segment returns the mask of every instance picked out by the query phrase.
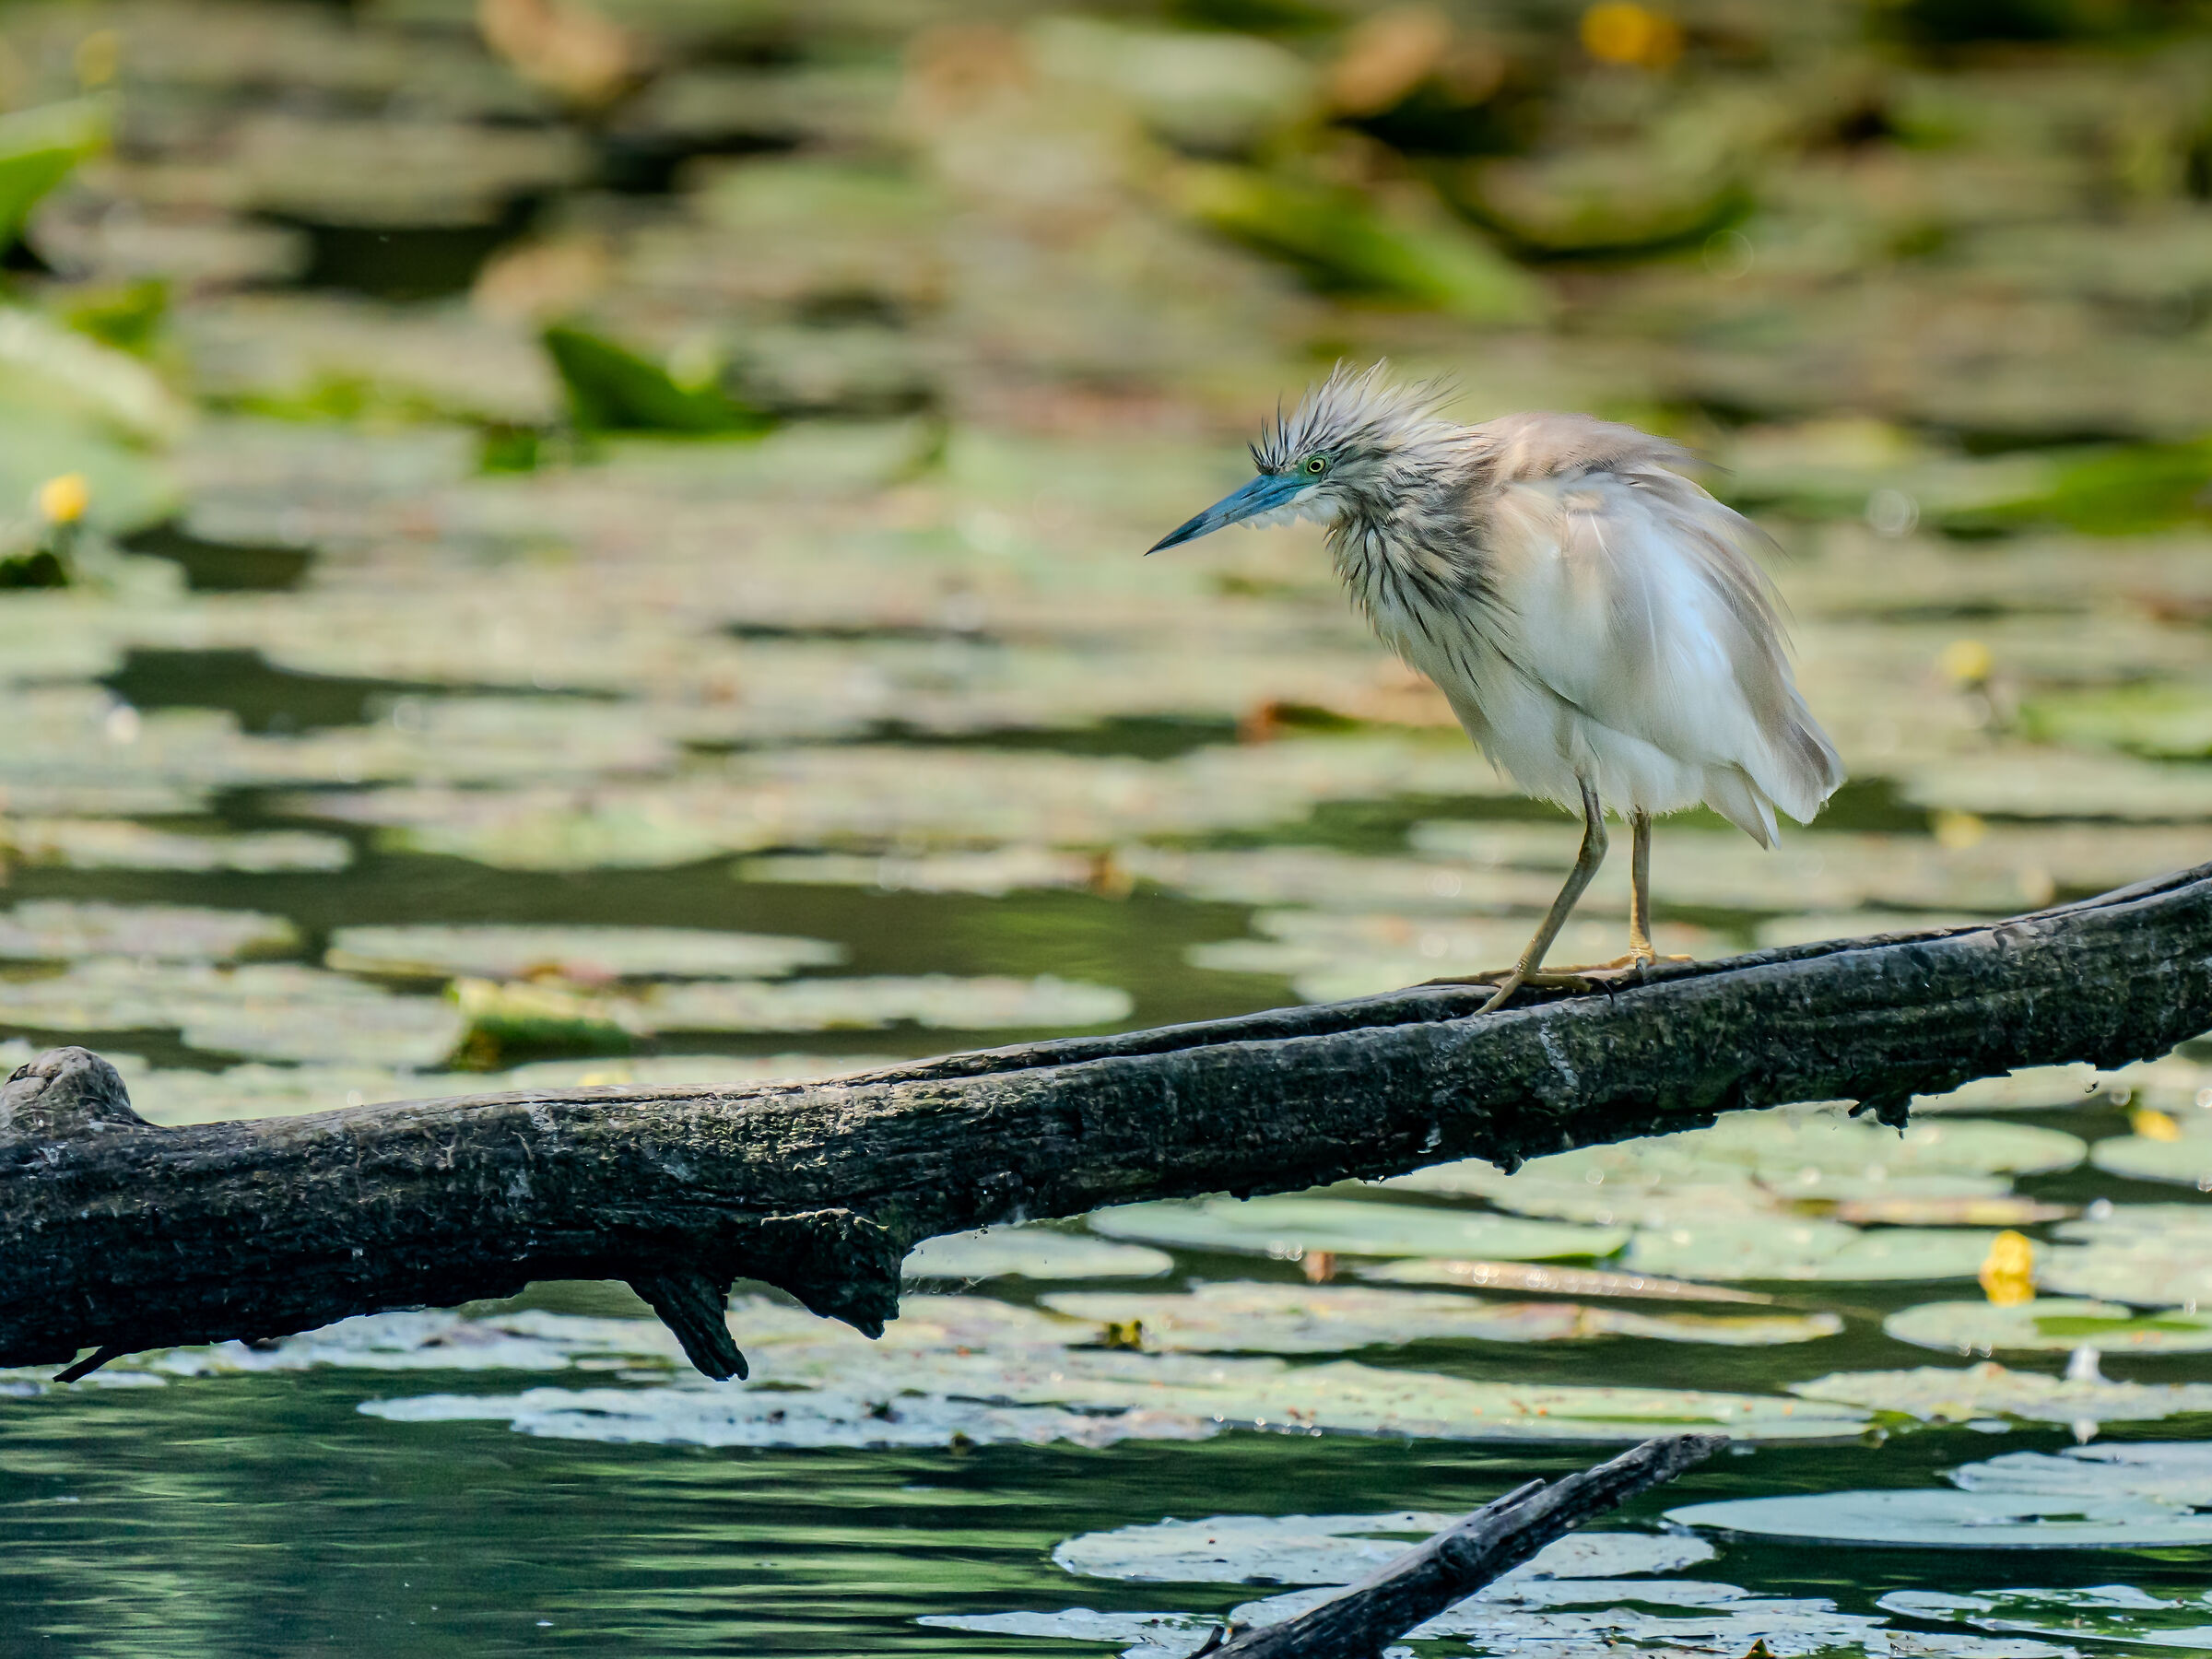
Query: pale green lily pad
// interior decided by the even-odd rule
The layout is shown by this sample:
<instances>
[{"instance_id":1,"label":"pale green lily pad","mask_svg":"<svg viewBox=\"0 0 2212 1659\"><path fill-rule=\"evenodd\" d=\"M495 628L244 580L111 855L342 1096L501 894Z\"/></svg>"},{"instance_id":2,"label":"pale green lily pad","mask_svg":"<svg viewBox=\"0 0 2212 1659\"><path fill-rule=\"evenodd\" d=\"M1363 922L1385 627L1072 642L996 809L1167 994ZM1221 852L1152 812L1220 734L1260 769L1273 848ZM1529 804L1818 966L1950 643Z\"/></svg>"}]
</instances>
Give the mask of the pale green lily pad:
<instances>
[{"instance_id":1,"label":"pale green lily pad","mask_svg":"<svg viewBox=\"0 0 2212 1659\"><path fill-rule=\"evenodd\" d=\"M1963 1489L2103 1497L2138 1497L2180 1508L2202 1510L2212 1504L2212 1442L2108 1441L2067 1447L2056 1454L2018 1451L1954 1469L1948 1477Z\"/></svg>"},{"instance_id":2,"label":"pale green lily pad","mask_svg":"<svg viewBox=\"0 0 2212 1659\"><path fill-rule=\"evenodd\" d=\"M1628 1239L1626 1230L1522 1220L1486 1214L1343 1199L1283 1196L1251 1199L1212 1198L1194 1203L1150 1202L1101 1210L1088 1218L1091 1228L1107 1235L1198 1249L1298 1259L1312 1251L1370 1256L1480 1256L1502 1259L1541 1259L1609 1256Z\"/></svg>"},{"instance_id":3,"label":"pale green lily pad","mask_svg":"<svg viewBox=\"0 0 2212 1659\"><path fill-rule=\"evenodd\" d=\"M1076 1535L1053 1549L1053 1564L1077 1576L1136 1583L1316 1585L1346 1584L1394 1559L1460 1516L1415 1512L1356 1515L1218 1515L1193 1521L1171 1520ZM1587 1530L1559 1539L1499 1582L1543 1578L1584 1579L1674 1571L1714 1559L1714 1547L1695 1536Z\"/></svg>"},{"instance_id":4,"label":"pale green lily pad","mask_svg":"<svg viewBox=\"0 0 2212 1659\"><path fill-rule=\"evenodd\" d=\"M0 980L0 1021L41 1030L80 1033L160 1029L180 1030L187 1045L210 1052L263 1059L358 1063L371 1065L435 1067L452 1052L463 1030L457 1012L441 998L394 996L340 975L292 964L253 964L232 969L101 958L76 964L65 972L39 979Z\"/></svg>"},{"instance_id":5,"label":"pale green lily pad","mask_svg":"<svg viewBox=\"0 0 2212 1659\"><path fill-rule=\"evenodd\" d=\"M689 1054L610 1056L535 1062L502 1073L470 1077L466 1087L472 1091L541 1090L629 1085L650 1087L716 1086L833 1077L851 1073L870 1071L901 1064L898 1056L873 1054L824 1055L796 1053L764 1055Z\"/></svg>"},{"instance_id":6,"label":"pale green lily pad","mask_svg":"<svg viewBox=\"0 0 2212 1659\"><path fill-rule=\"evenodd\" d=\"M1858 1433L1865 1417L1848 1407L1805 1400L1670 1390L1481 1383L1423 1372L1376 1370L1350 1361L1296 1366L1277 1359L1159 1354L1063 1345L1086 1327L1049 1313L964 1297L910 1297L880 1343L788 1307L747 1298L732 1307L731 1327L752 1363L752 1382L742 1390L680 1380L665 1388L385 1403L364 1407L379 1415L491 1418L555 1437L710 1444L948 1444L956 1432L978 1440L1109 1443L1122 1438L1186 1438L1230 1426L1294 1432L1382 1433L1461 1440L1640 1441L1662 1427L1707 1426L1743 1439L1841 1439ZM531 1335L540 1315L505 1315L500 1328Z\"/></svg>"},{"instance_id":7,"label":"pale green lily pad","mask_svg":"<svg viewBox=\"0 0 2212 1659\"><path fill-rule=\"evenodd\" d=\"M1685 1506L1667 1512L1669 1522L1734 1534L1831 1543L1963 1548L2136 1548L2212 1545L2212 1515L2194 1514L2136 1498L2085 1500L2079 1497L1890 1488L1740 1500Z\"/></svg>"},{"instance_id":8,"label":"pale green lily pad","mask_svg":"<svg viewBox=\"0 0 2212 1659\"><path fill-rule=\"evenodd\" d=\"M1671 1654L1771 1654L1777 1659L1859 1654L1880 1659L2070 1659L2074 1650L2024 1639L1997 1640L1947 1633L1930 1637L1892 1630L1881 1618L1840 1611L1829 1599L1771 1597L1727 1584L1677 1581L1599 1580L1555 1583L1524 1582L1512 1595L1477 1594L1416 1628L1408 1636L1420 1641L1455 1636L1493 1659L1616 1659L1625 1651ZM1295 1616L1325 1596L1303 1591L1238 1608L1232 1617L1260 1624Z\"/></svg>"},{"instance_id":9,"label":"pale green lily pad","mask_svg":"<svg viewBox=\"0 0 2212 1659\"><path fill-rule=\"evenodd\" d=\"M398 978L445 979L463 975L513 980L543 974L586 982L635 978L723 979L777 978L803 968L834 965L847 954L841 946L806 938L677 928L572 925L418 925L344 927L334 932L324 962L336 971Z\"/></svg>"},{"instance_id":10,"label":"pale green lily pad","mask_svg":"<svg viewBox=\"0 0 2212 1659\"><path fill-rule=\"evenodd\" d=\"M1962 757L1902 779L1902 794L1912 804L1930 807L2019 818L2088 818L2146 820L2196 820L2212 817L2212 768L2052 748L2024 747L1981 757Z\"/></svg>"},{"instance_id":11,"label":"pale green lily pad","mask_svg":"<svg viewBox=\"0 0 2212 1659\"><path fill-rule=\"evenodd\" d=\"M1984 1300L1923 1304L1890 1314L1882 1326L1888 1336L1916 1346L1971 1355L1999 1352L2067 1352L2086 1345L2108 1353L2177 1353L2212 1350L2212 1317L2172 1314L2136 1315L2127 1306L2104 1301L2043 1298L2026 1303L2004 1307Z\"/></svg>"},{"instance_id":12,"label":"pale green lily pad","mask_svg":"<svg viewBox=\"0 0 2212 1659\"><path fill-rule=\"evenodd\" d=\"M744 860L735 870L744 880L767 883L872 888L885 891L960 893L999 898L1012 892L1080 888L1096 885L1102 873L1099 860L1089 855L1020 845L984 852L909 855L831 853L783 854Z\"/></svg>"},{"instance_id":13,"label":"pale green lily pad","mask_svg":"<svg viewBox=\"0 0 2212 1659\"><path fill-rule=\"evenodd\" d=\"M2082 1245L2059 1245L2038 1253L2034 1277L2040 1288L2062 1294L2124 1302L2136 1307L2172 1307L2193 1312L2201 1306L2212 1308L2212 1262L2203 1227L2193 1224L2167 1235L2106 1235ZM2170 1206L2124 1206L2158 1210Z\"/></svg>"},{"instance_id":14,"label":"pale green lily pad","mask_svg":"<svg viewBox=\"0 0 2212 1659\"><path fill-rule=\"evenodd\" d=\"M947 1235L927 1240L910 1252L901 1266L904 1278L971 1281L1012 1277L1045 1282L1101 1278L1144 1278L1162 1276L1174 1268L1174 1259L1164 1252L1040 1228L1016 1227Z\"/></svg>"},{"instance_id":15,"label":"pale green lily pad","mask_svg":"<svg viewBox=\"0 0 2212 1659\"><path fill-rule=\"evenodd\" d=\"M243 957L286 954L299 945L299 935L290 923L282 917L250 912L160 905L119 905L95 901L32 900L0 915L0 958L22 960L62 960L110 955L177 961L235 959Z\"/></svg>"},{"instance_id":16,"label":"pale green lily pad","mask_svg":"<svg viewBox=\"0 0 2212 1659\"><path fill-rule=\"evenodd\" d=\"M1865 1196L1841 1198L1834 1210L1836 1218L1856 1226L1949 1227L2018 1229L2062 1219L2076 1213L2074 1206L2038 1200L2016 1194L1930 1191L1925 1189L1953 1182L1971 1185L1974 1178L1949 1177L1896 1182L1903 1191L1870 1192Z\"/></svg>"},{"instance_id":17,"label":"pale green lily pad","mask_svg":"<svg viewBox=\"0 0 2212 1659\"><path fill-rule=\"evenodd\" d=\"M1104 1025L1126 1018L1135 1005L1129 994L1117 988L1041 976L1032 977L932 975L853 979L811 979L778 983L745 982L675 983L617 1000L641 1030L692 1031L795 1031L879 1029L904 1023L947 1030L1052 1029Z\"/></svg>"},{"instance_id":18,"label":"pale green lily pad","mask_svg":"<svg viewBox=\"0 0 2212 1659\"><path fill-rule=\"evenodd\" d=\"M1253 929L1268 937L1209 942L1189 947L1185 958L1192 965L1215 971L1273 974L1291 978L1300 996L1312 1001L1343 1000L1441 978L1493 970L1512 962L1525 945L1530 924L1522 917L1477 918L1282 910L1264 912L1253 918ZM1626 909L1617 917L1577 914L1556 940L1551 959L1559 963L1611 960L1626 949ZM1713 954L1719 940L1709 929L1662 924L1655 935L1659 950L1674 954Z\"/></svg>"},{"instance_id":19,"label":"pale green lily pad","mask_svg":"<svg viewBox=\"0 0 2212 1659\"><path fill-rule=\"evenodd\" d=\"M254 1063L214 1072L161 1068L138 1078L126 1075L133 1108L149 1122L165 1127L258 1118L291 1116L392 1100L429 1098L481 1089L485 1080L406 1074L377 1065L270 1065Z\"/></svg>"},{"instance_id":20,"label":"pale green lily pad","mask_svg":"<svg viewBox=\"0 0 2212 1659\"><path fill-rule=\"evenodd\" d=\"M1182 1295L1117 1292L1061 1293L1042 1298L1044 1307L1107 1328L1110 1336L1153 1351L1295 1353L1337 1352L1434 1340L1478 1340L1512 1343L1586 1339L1622 1335L1728 1346L1766 1346L1812 1340L1839 1333L1842 1322L1833 1314L1714 1317L1687 1314L1652 1314L1563 1302L1486 1301L1458 1295L1336 1286L1308 1287L1248 1283L1206 1283Z\"/></svg>"},{"instance_id":21,"label":"pale green lily pad","mask_svg":"<svg viewBox=\"0 0 2212 1659\"><path fill-rule=\"evenodd\" d=\"M2114 1137L2097 1142L2090 1151L2090 1162L2104 1172L2135 1180L2189 1186L2200 1191L2212 1191L2212 1133L2195 1133L2172 1141L2136 1135Z\"/></svg>"},{"instance_id":22,"label":"pale green lily pad","mask_svg":"<svg viewBox=\"0 0 2212 1659\"><path fill-rule=\"evenodd\" d=\"M1911 1416L1926 1421L1964 1422L1996 1417L2060 1423L2149 1420L2212 1412L2212 1384L2152 1384L2058 1377L2007 1369L1992 1360L1961 1370L1930 1367L1906 1371L1837 1373L1790 1386L1798 1395Z\"/></svg>"},{"instance_id":23,"label":"pale green lily pad","mask_svg":"<svg viewBox=\"0 0 2212 1659\"><path fill-rule=\"evenodd\" d=\"M1670 1655L1768 1653L1778 1659L1861 1655L1881 1659L2072 1659L2076 1650L2018 1636L2000 1639L1947 1632L1933 1635L1893 1630L1881 1618L1839 1611L1830 1600L1771 1598L1728 1584L1676 1580L1521 1578L1515 1573L1406 1633L1409 1640L1463 1639L1493 1659L1616 1659L1624 1650ZM987 1634L1048 1637L1075 1641L1125 1643L1121 1659L1192 1659L1218 1636L1222 1618L1176 1613L1102 1613L1077 1607L1063 1612L924 1616L923 1625ZM1240 1629L1259 1629L1294 1618L1338 1593L1331 1587L1286 1594L1235 1607L1228 1618Z\"/></svg>"},{"instance_id":24,"label":"pale green lily pad","mask_svg":"<svg viewBox=\"0 0 2212 1659\"><path fill-rule=\"evenodd\" d=\"M228 871L250 874L337 871L351 864L352 849L342 838L309 831L187 832L159 829L125 820L88 818L28 818L7 820L0 833L11 856L21 862L85 870L117 869L193 873Z\"/></svg>"},{"instance_id":25,"label":"pale green lily pad","mask_svg":"<svg viewBox=\"0 0 2212 1659\"><path fill-rule=\"evenodd\" d=\"M2023 1068L1996 1077L1971 1081L1942 1095L1914 1097L1911 1108L1915 1118L1922 1114L2037 1110L2081 1105L2090 1100L2112 1074L2085 1064Z\"/></svg>"},{"instance_id":26,"label":"pale green lily pad","mask_svg":"<svg viewBox=\"0 0 2212 1659\"><path fill-rule=\"evenodd\" d=\"M2080 1161L2088 1147L2079 1138L2055 1130L2007 1123L1953 1119L1912 1124L1900 1132L1865 1118L1853 1120L1841 1106L1729 1114L1712 1128L1682 1137L1690 1155L1750 1166L1762 1171L1814 1170L1849 1175L1880 1173L1885 1176L2050 1172L2070 1169Z\"/></svg>"},{"instance_id":27,"label":"pale green lily pad","mask_svg":"<svg viewBox=\"0 0 2212 1659\"><path fill-rule=\"evenodd\" d=\"M1364 1265L1354 1269L1360 1278L1379 1283L1415 1285L1449 1285L1465 1288L1514 1290L1544 1295L1633 1299L1761 1305L1772 1302L1771 1296L1740 1289L1601 1269L1560 1266L1555 1264L1416 1258Z\"/></svg>"},{"instance_id":28,"label":"pale green lily pad","mask_svg":"<svg viewBox=\"0 0 2212 1659\"><path fill-rule=\"evenodd\" d=\"M1730 1114L1713 1128L1589 1147L1532 1159L1510 1176L1481 1159L1461 1160L1398 1177L1388 1185L1477 1197L1519 1213L1600 1223L1621 1222L1656 1230L1788 1215L1787 1206L1803 1201L1947 1205L2002 1198L2009 1187L2004 1174L2066 1169L2081 1159L2085 1143L2060 1132L2000 1123L1960 1121L1913 1124L1902 1133L1848 1116L1840 1106ZM1977 1222L1969 1205L1956 1225L2015 1225L2011 1217Z\"/></svg>"},{"instance_id":29,"label":"pale green lily pad","mask_svg":"<svg viewBox=\"0 0 2212 1659\"><path fill-rule=\"evenodd\" d=\"M1876 1603L1886 1611L1934 1622L1968 1625L1984 1630L2050 1637L2065 1641L2096 1641L2123 1642L2135 1646L2212 1653L2212 1594L2160 1596L2117 1583L2086 1588L1982 1590L1967 1594L1912 1590L1889 1592Z\"/></svg>"},{"instance_id":30,"label":"pale green lily pad","mask_svg":"<svg viewBox=\"0 0 2212 1659\"><path fill-rule=\"evenodd\" d=\"M1993 1235L1962 1230L1883 1229L1864 1231L1833 1220L1766 1218L1681 1223L1635 1233L1620 1261L1625 1268L1677 1277L1861 1283L1925 1279L1972 1278L1987 1256Z\"/></svg>"},{"instance_id":31,"label":"pale green lily pad","mask_svg":"<svg viewBox=\"0 0 2212 1659\"><path fill-rule=\"evenodd\" d=\"M1099 1414L1044 1406L998 1405L908 1393L890 1386L875 1397L850 1391L761 1392L670 1386L665 1388L532 1389L516 1395L441 1394L363 1403L363 1413L396 1422L505 1421L513 1430L545 1438L618 1443L798 1449L882 1449L1065 1442L1099 1448L1128 1440L1196 1440L1219 1432L1218 1423L1156 1409Z\"/></svg>"}]
</instances>

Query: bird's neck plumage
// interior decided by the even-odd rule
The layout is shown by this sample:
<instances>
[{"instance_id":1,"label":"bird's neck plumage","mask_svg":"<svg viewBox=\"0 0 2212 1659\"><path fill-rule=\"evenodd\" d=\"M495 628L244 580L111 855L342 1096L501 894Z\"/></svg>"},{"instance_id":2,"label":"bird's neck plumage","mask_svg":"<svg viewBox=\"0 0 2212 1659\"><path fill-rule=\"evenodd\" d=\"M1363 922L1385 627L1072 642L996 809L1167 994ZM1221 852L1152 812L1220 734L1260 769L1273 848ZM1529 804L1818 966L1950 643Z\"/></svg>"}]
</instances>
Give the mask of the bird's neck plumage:
<instances>
[{"instance_id":1,"label":"bird's neck plumage","mask_svg":"<svg viewBox=\"0 0 2212 1659\"><path fill-rule=\"evenodd\" d=\"M1450 618L1468 617L1487 596L1481 501L1482 465L1472 429L1441 424L1417 430L1341 486L1327 540L1335 569L1357 605L1385 640L1410 654L1438 639L1438 629Z\"/></svg>"}]
</instances>

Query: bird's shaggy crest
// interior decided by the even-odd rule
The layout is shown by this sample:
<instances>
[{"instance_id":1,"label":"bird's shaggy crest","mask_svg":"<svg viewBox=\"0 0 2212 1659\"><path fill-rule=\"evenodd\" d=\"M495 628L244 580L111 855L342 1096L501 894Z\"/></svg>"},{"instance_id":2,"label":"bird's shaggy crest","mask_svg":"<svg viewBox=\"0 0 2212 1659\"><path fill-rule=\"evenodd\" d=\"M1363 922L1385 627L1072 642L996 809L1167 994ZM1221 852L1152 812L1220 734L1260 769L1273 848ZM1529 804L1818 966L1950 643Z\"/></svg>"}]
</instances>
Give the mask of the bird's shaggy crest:
<instances>
[{"instance_id":1,"label":"bird's shaggy crest","mask_svg":"<svg viewBox=\"0 0 2212 1659\"><path fill-rule=\"evenodd\" d=\"M1313 453L1335 456L1348 449L1384 453L1422 438L1447 434L1455 429L1440 412L1451 388L1441 381L1399 384L1387 380L1388 363L1380 361L1362 371L1341 362L1287 415L1280 412L1250 451L1262 474L1283 475Z\"/></svg>"}]
</instances>

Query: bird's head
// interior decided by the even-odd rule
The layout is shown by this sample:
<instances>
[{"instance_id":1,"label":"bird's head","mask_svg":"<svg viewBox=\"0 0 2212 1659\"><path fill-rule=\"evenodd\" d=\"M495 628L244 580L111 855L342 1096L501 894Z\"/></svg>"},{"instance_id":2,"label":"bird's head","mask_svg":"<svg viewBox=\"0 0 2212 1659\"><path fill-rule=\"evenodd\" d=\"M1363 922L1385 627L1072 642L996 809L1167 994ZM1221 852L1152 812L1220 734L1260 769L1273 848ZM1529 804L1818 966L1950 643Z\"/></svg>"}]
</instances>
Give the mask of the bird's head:
<instances>
[{"instance_id":1,"label":"bird's head","mask_svg":"<svg viewBox=\"0 0 2212 1659\"><path fill-rule=\"evenodd\" d=\"M1378 363L1361 371L1340 365L1288 416L1280 414L1251 451L1258 473L1250 482L1170 533L1147 551L1155 552L1191 541L1235 523L1265 527L1307 518L1328 524L1359 512L1377 516L1386 512L1408 453L1456 429L1436 414L1441 390L1433 385L1400 386L1385 381L1386 364Z\"/></svg>"}]
</instances>

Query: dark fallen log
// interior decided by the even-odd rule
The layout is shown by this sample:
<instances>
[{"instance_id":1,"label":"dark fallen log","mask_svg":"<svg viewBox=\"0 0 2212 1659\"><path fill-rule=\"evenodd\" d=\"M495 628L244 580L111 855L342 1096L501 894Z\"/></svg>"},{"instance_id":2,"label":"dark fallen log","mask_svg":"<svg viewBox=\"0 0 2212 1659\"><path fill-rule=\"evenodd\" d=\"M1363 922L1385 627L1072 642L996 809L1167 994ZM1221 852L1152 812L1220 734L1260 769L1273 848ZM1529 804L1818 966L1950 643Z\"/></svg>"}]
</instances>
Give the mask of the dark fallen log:
<instances>
[{"instance_id":1,"label":"dark fallen log","mask_svg":"<svg viewBox=\"0 0 2212 1659\"><path fill-rule=\"evenodd\" d=\"M1822 944L1677 965L1473 1018L1485 990L1444 985L1216 1022L974 1053L832 1081L729 1088L606 1088L375 1105L303 1117L159 1129L136 1117L112 1068L81 1049L55 1050L18 1071L0 1097L0 1365L65 1363L88 1347L100 1359L145 1347L285 1335L359 1312L510 1296L535 1278L620 1278L638 1288L710 1376L744 1373L720 1311L734 1277L761 1279L872 1335L896 1314L901 1256L920 1239L991 1223L1073 1215L1136 1199L1286 1190L1477 1155L1503 1165L1579 1146L1711 1124L1718 1112L1842 1098L1900 1123L1911 1097L2026 1065L2081 1060L2109 1066L2158 1054L2212 1024L2212 865L1999 924Z\"/></svg>"},{"instance_id":2,"label":"dark fallen log","mask_svg":"<svg viewBox=\"0 0 2212 1659\"><path fill-rule=\"evenodd\" d=\"M1230 1637L1222 1645L1202 1650L1218 1659L1377 1659L1386 1645L1534 1557L1545 1546L1630 1498L1701 1463L1728 1442L1725 1435L1687 1434L1653 1440L1553 1485L1534 1480L1494 1500L1330 1599L1288 1620Z\"/></svg>"}]
</instances>

